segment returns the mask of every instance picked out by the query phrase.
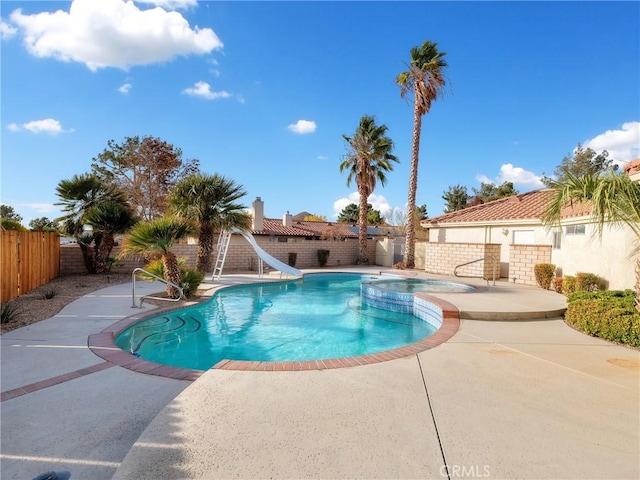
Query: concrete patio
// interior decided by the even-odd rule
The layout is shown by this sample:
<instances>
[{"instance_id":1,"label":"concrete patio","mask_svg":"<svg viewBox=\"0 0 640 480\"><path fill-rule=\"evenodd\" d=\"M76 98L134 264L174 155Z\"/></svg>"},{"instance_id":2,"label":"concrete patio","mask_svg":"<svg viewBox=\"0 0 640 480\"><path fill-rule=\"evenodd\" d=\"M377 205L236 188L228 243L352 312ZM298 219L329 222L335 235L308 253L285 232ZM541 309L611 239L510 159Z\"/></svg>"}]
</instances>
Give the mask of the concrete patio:
<instances>
[{"instance_id":1,"label":"concrete patio","mask_svg":"<svg viewBox=\"0 0 640 480\"><path fill-rule=\"evenodd\" d=\"M51 319L2 335L2 411L1 478L30 479L45 471L69 471L72 479L356 478L608 478L640 478L640 352L577 333L553 313L563 306L564 297L539 289L500 282L474 294L437 294L460 308L462 320L458 333L438 347L401 359L358 367L302 372L256 372L209 370L194 382L136 373L104 361L87 349L87 337L131 313L131 285L114 286L78 300ZM225 276L225 283L255 280L255 276ZM142 294L159 290L158 285L140 284ZM470 320L471 316L499 320ZM22 392L9 398L7 391Z\"/></svg>"}]
</instances>

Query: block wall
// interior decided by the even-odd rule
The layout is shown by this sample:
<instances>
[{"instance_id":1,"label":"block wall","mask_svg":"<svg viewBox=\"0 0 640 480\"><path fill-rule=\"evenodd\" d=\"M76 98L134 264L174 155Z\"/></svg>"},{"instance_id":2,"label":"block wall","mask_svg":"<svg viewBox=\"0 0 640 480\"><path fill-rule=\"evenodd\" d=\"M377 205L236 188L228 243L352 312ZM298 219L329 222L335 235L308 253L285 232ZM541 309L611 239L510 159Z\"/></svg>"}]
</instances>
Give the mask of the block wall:
<instances>
[{"instance_id":1,"label":"block wall","mask_svg":"<svg viewBox=\"0 0 640 480\"><path fill-rule=\"evenodd\" d=\"M297 239L293 242L270 242L268 237L255 236L256 240L265 251L283 262L288 264L288 253L293 252L297 253L296 268L318 268L317 250L326 249L330 251L327 266L333 267L347 265L354 265L358 255L358 239L348 239L344 241L320 241ZM251 246L242 238L233 236L225 262L224 272L251 271L258 271L258 256ZM76 244L60 246L60 275L82 274L86 272L80 247ZM131 273L135 267L143 267L146 263L142 255L133 255L122 258L119 263L112 268L112 273ZM195 267L197 245L189 244L181 244L176 246L171 250L179 257L185 257L187 266ZM377 240L368 240L368 249L370 262L375 262ZM112 256L118 256L120 252L120 246L115 246L112 252ZM215 246L212 258L212 267L215 263ZM271 269L265 263L265 271Z\"/></svg>"},{"instance_id":2,"label":"block wall","mask_svg":"<svg viewBox=\"0 0 640 480\"><path fill-rule=\"evenodd\" d=\"M495 257L495 263L491 260L480 261L458 268L457 272L460 277L474 277L492 279L495 272L495 279L499 278L500 258L500 244L460 243L426 242L424 246L425 250L425 272L444 275L453 275L454 269L459 265L488 257Z\"/></svg>"},{"instance_id":3,"label":"block wall","mask_svg":"<svg viewBox=\"0 0 640 480\"><path fill-rule=\"evenodd\" d=\"M510 244L509 272L509 280L528 285L537 285L535 280L534 265L541 263L551 263L552 245L528 245Z\"/></svg>"}]
</instances>

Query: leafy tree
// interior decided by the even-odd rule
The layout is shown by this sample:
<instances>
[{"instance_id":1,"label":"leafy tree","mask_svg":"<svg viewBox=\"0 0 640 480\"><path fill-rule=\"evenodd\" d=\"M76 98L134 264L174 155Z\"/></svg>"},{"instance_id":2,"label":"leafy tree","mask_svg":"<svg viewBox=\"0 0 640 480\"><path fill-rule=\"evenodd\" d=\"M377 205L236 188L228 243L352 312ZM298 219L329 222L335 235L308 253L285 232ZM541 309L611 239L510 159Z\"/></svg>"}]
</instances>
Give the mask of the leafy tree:
<instances>
[{"instance_id":1,"label":"leafy tree","mask_svg":"<svg viewBox=\"0 0 640 480\"><path fill-rule=\"evenodd\" d=\"M303 220L303 221L316 222L326 222L327 220L326 216L316 215L317 214L312 214L310 215L306 215Z\"/></svg>"},{"instance_id":2,"label":"leafy tree","mask_svg":"<svg viewBox=\"0 0 640 480\"><path fill-rule=\"evenodd\" d=\"M55 204L62 206L62 212L65 214L54 221L60 223L62 232L74 237L81 249L85 265L89 273L103 273L97 269L106 266L106 257L102 258L106 246L100 249L100 243L104 236L105 227L101 220L95 231L85 231L85 225L90 225L87 215L94 209L103 205L115 203L120 205L124 209L128 208L123 194L117 188L103 183L96 175L91 174L73 175L70 180L61 180L56 188L56 192L61 201ZM115 225L105 229L108 231L119 232L120 226ZM94 221L98 222L97 213Z\"/></svg>"},{"instance_id":3,"label":"leafy tree","mask_svg":"<svg viewBox=\"0 0 640 480\"><path fill-rule=\"evenodd\" d=\"M196 269L203 274L211 270L211 258L214 242L214 232L233 227L244 229L250 228L251 220L244 205L236 202L247 194L241 185L237 184L233 181L217 174L211 175L199 173L185 178L178 182L169 193L169 202L173 211L178 214L194 221L198 224L198 233L199 237L196 261Z\"/></svg>"},{"instance_id":4,"label":"leafy tree","mask_svg":"<svg viewBox=\"0 0 640 480\"><path fill-rule=\"evenodd\" d=\"M0 219L9 219L17 221L18 223L22 221L23 217L16 212L13 207L8 205L2 204L0 207Z\"/></svg>"},{"instance_id":5,"label":"leafy tree","mask_svg":"<svg viewBox=\"0 0 640 480\"><path fill-rule=\"evenodd\" d=\"M359 206L353 203L346 206L339 214L337 220L338 222L343 223L357 224L359 220ZM373 208L371 204L367 204L367 221L368 225L379 225L384 223L384 219L382 216L380 211Z\"/></svg>"},{"instance_id":6,"label":"leafy tree","mask_svg":"<svg viewBox=\"0 0 640 480\"><path fill-rule=\"evenodd\" d=\"M11 218L0 218L0 230L10 230L25 231L26 229L19 221Z\"/></svg>"},{"instance_id":7,"label":"leafy tree","mask_svg":"<svg viewBox=\"0 0 640 480\"><path fill-rule=\"evenodd\" d=\"M492 183L486 183L482 182L480 189L472 188L473 195L469 201L469 206L481 204L501 198L519 194L518 192L514 187L513 183L505 181L499 187Z\"/></svg>"},{"instance_id":8,"label":"leafy tree","mask_svg":"<svg viewBox=\"0 0 640 480\"><path fill-rule=\"evenodd\" d=\"M166 142L150 136L142 137L126 137L122 144L117 144L114 140L110 140L106 149L93 160L92 170L104 183L115 186L122 191L128 200L136 216L147 221L164 215L168 208L167 199L170 189L180 180L199 171L199 162L195 160L183 161L181 150Z\"/></svg>"},{"instance_id":9,"label":"leafy tree","mask_svg":"<svg viewBox=\"0 0 640 480\"><path fill-rule=\"evenodd\" d=\"M469 197L466 185L465 187L458 184L448 189L441 198L445 200L445 204L444 213L449 213L460 210L466 208L469 201Z\"/></svg>"},{"instance_id":10,"label":"leafy tree","mask_svg":"<svg viewBox=\"0 0 640 480\"><path fill-rule=\"evenodd\" d=\"M555 180L543 175L542 180L547 187L552 188L558 182L562 183L568 181L572 178L579 178L589 174L597 174L611 168L617 169L617 166L612 166L613 160L608 158L609 154L605 149L599 155L591 148L585 148L579 143L573 153L565 156L554 172Z\"/></svg>"},{"instance_id":11,"label":"leafy tree","mask_svg":"<svg viewBox=\"0 0 640 480\"><path fill-rule=\"evenodd\" d=\"M444 70L448 63L444 60L445 52L440 52L437 47L437 43L426 40L420 47L413 47L410 52L409 69L399 74L396 79L396 83L401 87L400 94L402 98L412 93L414 102L414 117L411 158L410 174L408 190L407 219L415 219L420 140L422 116L429 112L433 101L440 97L444 90L445 83ZM412 221L407 223L406 234L404 263L407 268L413 268L415 264L415 230L414 225Z\"/></svg>"},{"instance_id":12,"label":"leafy tree","mask_svg":"<svg viewBox=\"0 0 640 480\"><path fill-rule=\"evenodd\" d=\"M416 218L419 220L424 220L428 218L427 208L426 204L422 204L424 205L417 206L416 209Z\"/></svg>"},{"instance_id":13,"label":"leafy tree","mask_svg":"<svg viewBox=\"0 0 640 480\"><path fill-rule=\"evenodd\" d=\"M353 136L342 135L347 144L348 151L339 167L341 172L348 171L347 186L354 180L357 186L360 200L358 221L359 229L359 254L358 259L359 263L369 264L369 260L367 250L368 198L374 190L377 182L384 186L386 182L386 174L394 169L392 162L398 162L396 156L392 154L394 146L393 142L386 134L388 129L386 125L376 125L374 116L363 115Z\"/></svg>"},{"instance_id":14,"label":"leafy tree","mask_svg":"<svg viewBox=\"0 0 640 480\"><path fill-rule=\"evenodd\" d=\"M183 218L168 216L146 222L139 222L129 231L123 243L122 255L135 254L146 254L155 253L160 255L163 265L163 274L166 281L176 285L182 285L182 277L177 256L170 249L180 240L195 233L196 228L191 221ZM179 298L179 290L172 285L167 285L167 294L169 298Z\"/></svg>"},{"instance_id":15,"label":"leafy tree","mask_svg":"<svg viewBox=\"0 0 640 480\"><path fill-rule=\"evenodd\" d=\"M32 219L28 225L30 230L35 231L39 231L39 230L52 232L57 231L57 224L53 221L46 217L39 217L41 218Z\"/></svg>"},{"instance_id":16,"label":"leafy tree","mask_svg":"<svg viewBox=\"0 0 640 480\"><path fill-rule=\"evenodd\" d=\"M592 206L591 217L596 226L595 235L601 237L605 226L616 226L625 225L631 229L636 238L636 254L640 247L640 183L634 181L627 175L611 169L595 173L588 173L579 177L570 172L566 173L566 181L551 181L550 186L554 191L554 195L543 215L543 221L549 228L560 225L563 208L575 202L589 201ZM636 260L636 307L640 312L640 255Z\"/></svg>"}]
</instances>

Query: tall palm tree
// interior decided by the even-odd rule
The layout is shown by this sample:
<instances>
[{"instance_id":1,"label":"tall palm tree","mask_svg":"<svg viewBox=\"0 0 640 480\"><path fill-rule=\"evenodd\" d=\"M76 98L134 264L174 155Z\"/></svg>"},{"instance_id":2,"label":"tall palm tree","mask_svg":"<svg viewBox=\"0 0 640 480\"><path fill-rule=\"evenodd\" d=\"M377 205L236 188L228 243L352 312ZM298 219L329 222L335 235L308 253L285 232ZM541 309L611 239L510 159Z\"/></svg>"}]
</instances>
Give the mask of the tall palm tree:
<instances>
[{"instance_id":1,"label":"tall palm tree","mask_svg":"<svg viewBox=\"0 0 640 480\"><path fill-rule=\"evenodd\" d=\"M96 273L105 273L109 270L108 263L109 257L115 244L115 236L124 233L137 222L132 210L128 205L119 202L109 201L95 206L88 211L85 216L85 222L93 227L93 233L96 245L95 256L95 263Z\"/></svg>"},{"instance_id":2,"label":"tall palm tree","mask_svg":"<svg viewBox=\"0 0 640 480\"><path fill-rule=\"evenodd\" d=\"M404 262L407 268L415 267L415 226L412 220L415 216L418 175L419 153L422 116L430 111L432 102L441 96L444 90L445 83L444 70L448 63L444 59L445 53L438 50L437 43L426 40L421 47L413 47L410 52L411 58L408 70L399 74L396 78L396 82L401 88L400 93L402 98L413 92L414 99L414 118L410 173L408 191L407 219Z\"/></svg>"},{"instance_id":3,"label":"tall palm tree","mask_svg":"<svg viewBox=\"0 0 640 480\"><path fill-rule=\"evenodd\" d=\"M363 115L353 136L347 136L343 134L343 139L347 142L349 150L339 167L341 172L348 170L347 186L350 186L352 180L355 180L359 195L359 252L358 261L365 264L369 263L367 244L367 226L368 198L373 192L378 181L383 186L386 182L386 173L393 170L393 162L398 162L397 158L391 153L394 146L393 142L386 134L388 129L386 125L376 125L374 116Z\"/></svg>"},{"instance_id":4,"label":"tall palm tree","mask_svg":"<svg viewBox=\"0 0 640 480\"><path fill-rule=\"evenodd\" d=\"M172 188L169 195L169 202L172 209L175 213L197 222L199 239L196 261L196 269L202 273L210 272L211 268L211 258L214 242L214 233L222 229L234 227L243 229L250 228L250 216L245 210L245 206L236 201L247 194L242 185L237 184L232 180L216 174L211 175L202 173L198 173L185 178Z\"/></svg>"},{"instance_id":5,"label":"tall palm tree","mask_svg":"<svg viewBox=\"0 0 640 480\"><path fill-rule=\"evenodd\" d=\"M587 201L591 203L591 217L596 226L595 235L601 238L605 226L613 227L623 225L628 226L635 235L636 242L635 255L640 249L640 183L632 180L627 174L609 170L599 173L591 173L578 177L568 172L566 180L561 182L550 180L549 185L555 192L543 215L543 221L548 227L559 226L562 216L562 212L565 207L575 202ZM636 307L640 312L640 255L636 259Z\"/></svg>"},{"instance_id":6,"label":"tall palm tree","mask_svg":"<svg viewBox=\"0 0 640 480\"><path fill-rule=\"evenodd\" d=\"M132 227L125 238L122 249L122 255L155 253L160 254L164 269L164 279L176 285L181 285L182 279L177 257L171 250L178 241L194 233L196 229L192 222L182 218L169 216L146 222L141 222ZM179 291L171 285L167 285L167 295L171 298L179 298Z\"/></svg>"},{"instance_id":7,"label":"tall palm tree","mask_svg":"<svg viewBox=\"0 0 640 480\"><path fill-rule=\"evenodd\" d=\"M73 236L76 240L81 249L85 265L89 273L96 273L97 269L96 265L97 251L99 247L101 236L94 233L84 232L84 226L89 223L86 220L87 215L92 209L107 203L118 204L126 209L126 198L118 189L106 185L94 174L74 175L70 180L61 180L56 188L56 192L61 201L55 204L62 206L63 215L53 221L61 223L63 232Z\"/></svg>"}]
</instances>

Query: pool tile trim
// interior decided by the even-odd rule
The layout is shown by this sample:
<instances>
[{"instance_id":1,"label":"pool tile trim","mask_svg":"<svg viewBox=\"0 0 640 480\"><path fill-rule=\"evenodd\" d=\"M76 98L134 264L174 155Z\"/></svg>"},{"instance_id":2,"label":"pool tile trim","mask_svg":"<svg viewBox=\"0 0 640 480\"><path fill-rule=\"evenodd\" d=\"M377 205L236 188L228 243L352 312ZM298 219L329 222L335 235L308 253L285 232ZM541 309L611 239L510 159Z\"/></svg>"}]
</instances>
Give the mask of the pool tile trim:
<instances>
[{"instance_id":1,"label":"pool tile trim","mask_svg":"<svg viewBox=\"0 0 640 480\"><path fill-rule=\"evenodd\" d=\"M235 360L222 360L210 368L221 370L252 371L301 371L346 368L374 364L407 357L431 349L449 340L460 328L460 317L459 310L449 302L424 293L414 293L414 296L435 306L442 314L442 322L439 328L431 335L414 343L393 349L375 353L358 356L308 361L284 362L245 361ZM110 363L135 372L189 381L194 381L202 375L205 371L168 366L145 360L121 349L114 343L115 337L128 327L149 316L153 316L175 309L170 307L155 310L139 315L133 315L115 323L97 334L89 335L88 346L95 354Z\"/></svg>"}]
</instances>

